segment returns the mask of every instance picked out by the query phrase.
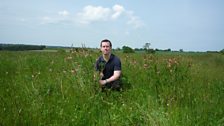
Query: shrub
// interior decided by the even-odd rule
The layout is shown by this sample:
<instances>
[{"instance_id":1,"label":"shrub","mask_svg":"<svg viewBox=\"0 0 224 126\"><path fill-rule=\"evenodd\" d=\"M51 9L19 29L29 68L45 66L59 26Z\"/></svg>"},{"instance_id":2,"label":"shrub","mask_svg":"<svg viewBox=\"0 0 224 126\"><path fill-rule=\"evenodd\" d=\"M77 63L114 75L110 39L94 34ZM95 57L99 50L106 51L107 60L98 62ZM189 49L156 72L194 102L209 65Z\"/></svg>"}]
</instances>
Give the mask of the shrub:
<instances>
[{"instance_id":1,"label":"shrub","mask_svg":"<svg viewBox=\"0 0 224 126\"><path fill-rule=\"evenodd\" d=\"M123 49L123 53L134 53L135 51L131 48L127 46L123 46L122 49Z\"/></svg>"},{"instance_id":2,"label":"shrub","mask_svg":"<svg viewBox=\"0 0 224 126\"><path fill-rule=\"evenodd\" d=\"M223 49L219 52L222 54L224 54L224 49Z\"/></svg>"}]
</instances>

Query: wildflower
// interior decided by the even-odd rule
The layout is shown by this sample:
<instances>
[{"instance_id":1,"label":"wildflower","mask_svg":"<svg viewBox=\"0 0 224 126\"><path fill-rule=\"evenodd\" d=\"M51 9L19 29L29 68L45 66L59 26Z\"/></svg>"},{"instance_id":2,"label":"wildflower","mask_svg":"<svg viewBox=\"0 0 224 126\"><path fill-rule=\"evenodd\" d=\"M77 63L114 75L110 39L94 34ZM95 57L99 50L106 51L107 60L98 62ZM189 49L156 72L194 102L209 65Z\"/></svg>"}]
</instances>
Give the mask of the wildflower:
<instances>
[{"instance_id":1,"label":"wildflower","mask_svg":"<svg viewBox=\"0 0 224 126\"><path fill-rule=\"evenodd\" d=\"M20 108L18 112L21 113L22 109Z\"/></svg>"},{"instance_id":2,"label":"wildflower","mask_svg":"<svg viewBox=\"0 0 224 126\"><path fill-rule=\"evenodd\" d=\"M89 54L87 52L84 56L85 58L89 56Z\"/></svg>"},{"instance_id":3,"label":"wildflower","mask_svg":"<svg viewBox=\"0 0 224 126\"><path fill-rule=\"evenodd\" d=\"M192 63L188 63L188 67L191 67L192 65Z\"/></svg>"},{"instance_id":4,"label":"wildflower","mask_svg":"<svg viewBox=\"0 0 224 126\"><path fill-rule=\"evenodd\" d=\"M171 68L171 63L168 63L167 66L169 68Z\"/></svg>"},{"instance_id":5,"label":"wildflower","mask_svg":"<svg viewBox=\"0 0 224 126\"><path fill-rule=\"evenodd\" d=\"M134 65L138 64L137 63L137 61L133 59L133 61L131 63Z\"/></svg>"},{"instance_id":6,"label":"wildflower","mask_svg":"<svg viewBox=\"0 0 224 126\"><path fill-rule=\"evenodd\" d=\"M168 59L167 63L167 67L170 68L175 65L178 65L179 64L176 59L177 58L172 58Z\"/></svg>"},{"instance_id":7,"label":"wildflower","mask_svg":"<svg viewBox=\"0 0 224 126\"><path fill-rule=\"evenodd\" d=\"M72 74L76 74L76 70L74 69L72 69L71 72Z\"/></svg>"},{"instance_id":8,"label":"wildflower","mask_svg":"<svg viewBox=\"0 0 224 126\"><path fill-rule=\"evenodd\" d=\"M95 74L93 76L94 80L98 80L95 78L97 78Z\"/></svg>"},{"instance_id":9,"label":"wildflower","mask_svg":"<svg viewBox=\"0 0 224 126\"><path fill-rule=\"evenodd\" d=\"M145 69L148 68L148 64L144 64L144 67Z\"/></svg>"},{"instance_id":10,"label":"wildflower","mask_svg":"<svg viewBox=\"0 0 224 126\"><path fill-rule=\"evenodd\" d=\"M66 60L71 60L73 58L70 56L66 58L68 59Z\"/></svg>"},{"instance_id":11,"label":"wildflower","mask_svg":"<svg viewBox=\"0 0 224 126\"><path fill-rule=\"evenodd\" d=\"M72 57L70 56L66 57L65 56L64 60L72 60Z\"/></svg>"}]
</instances>

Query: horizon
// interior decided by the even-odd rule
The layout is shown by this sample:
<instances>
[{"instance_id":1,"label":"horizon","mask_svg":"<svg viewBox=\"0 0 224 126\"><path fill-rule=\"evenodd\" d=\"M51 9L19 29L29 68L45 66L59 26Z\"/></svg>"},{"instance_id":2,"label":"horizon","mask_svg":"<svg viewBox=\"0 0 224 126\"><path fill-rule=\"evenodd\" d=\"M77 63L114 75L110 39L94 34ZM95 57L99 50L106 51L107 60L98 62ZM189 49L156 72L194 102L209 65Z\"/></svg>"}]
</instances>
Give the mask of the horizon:
<instances>
[{"instance_id":1,"label":"horizon","mask_svg":"<svg viewBox=\"0 0 224 126\"><path fill-rule=\"evenodd\" d=\"M41 46L46 46L46 48L50 48L48 47L53 48L83 48L96 49L100 49L100 47L90 47L83 45L85 46L81 45L83 46L67 46L53 45L49 45L33 44L22 44L18 43L20 44L12 43L0 43L0 45L3 44L4 46L4 44L8 45L6 44L13 45L26 45ZM220 50L211 50L199 51L187 50L179 49L179 50L175 50L171 48L149 48L155 50L159 49L157 50L162 51L164 51L168 49L170 49L172 53L173 52L181 52L179 51L182 50L184 52L219 52L223 50L224 49ZM144 49L144 47L136 48L131 47L127 45L124 45L121 47L113 48L111 49L115 50L119 49L118 48L122 50L122 48L124 46L127 46L133 49L133 50L138 49Z\"/></svg>"},{"instance_id":2,"label":"horizon","mask_svg":"<svg viewBox=\"0 0 224 126\"><path fill-rule=\"evenodd\" d=\"M1 18L0 25L0 43L13 44L30 44L39 45L62 46L70 46L81 47L83 43L86 47L95 48L99 48L99 44L102 39L109 39L113 44L113 49L120 48L125 45L134 48L142 48L145 43L151 43L150 48L178 50L182 49L185 51L221 51L224 47L224 7L224 1L218 0L211 1L209 0L201 0L197 1L191 0L180 1L176 0L170 1L164 1L160 0L156 1L148 0L150 1L144 0L139 2L135 1L131 3L126 0L119 1L114 0L107 2L101 0L91 1L69 1L51 0L47 1L41 0L37 1L31 0L30 1L24 0L19 1L7 0L1 0L0 9L0 14Z\"/></svg>"}]
</instances>

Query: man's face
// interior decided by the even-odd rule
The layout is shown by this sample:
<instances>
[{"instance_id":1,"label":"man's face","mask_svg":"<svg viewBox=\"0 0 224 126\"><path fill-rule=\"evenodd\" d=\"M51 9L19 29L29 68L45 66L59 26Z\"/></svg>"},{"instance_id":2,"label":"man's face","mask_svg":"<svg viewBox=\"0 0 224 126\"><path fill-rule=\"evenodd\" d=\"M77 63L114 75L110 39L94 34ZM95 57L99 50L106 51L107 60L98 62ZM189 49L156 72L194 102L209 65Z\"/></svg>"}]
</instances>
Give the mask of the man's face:
<instances>
[{"instance_id":1,"label":"man's face","mask_svg":"<svg viewBox=\"0 0 224 126\"><path fill-rule=\"evenodd\" d=\"M111 49L110 44L109 42L102 42L101 49L101 50L104 55L107 55L111 53Z\"/></svg>"}]
</instances>

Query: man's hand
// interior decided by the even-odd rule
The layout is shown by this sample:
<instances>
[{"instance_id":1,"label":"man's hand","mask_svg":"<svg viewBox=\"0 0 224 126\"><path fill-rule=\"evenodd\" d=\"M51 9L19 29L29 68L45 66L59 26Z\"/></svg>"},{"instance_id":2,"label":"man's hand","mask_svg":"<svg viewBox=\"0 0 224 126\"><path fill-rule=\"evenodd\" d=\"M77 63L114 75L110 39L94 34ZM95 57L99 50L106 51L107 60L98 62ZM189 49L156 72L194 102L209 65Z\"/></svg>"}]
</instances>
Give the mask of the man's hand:
<instances>
[{"instance_id":1,"label":"man's hand","mask_svg":"<svg viewBox=\"0 0 224 126\"><path fill-rule=\"evenodd\" d=\"M100 86L104 86L107 82L106 80L99 80Z\"/></svg>"},{"instance_id":2,"label":"man's hand","mask_svg":"<svg viewBox=\"0 0 224 126\"><path fill-rule=\"evenodd\" d=\"M103 72L100 72L100 78L101 80L104 76Z\"/></svg>"}]
</instances>

